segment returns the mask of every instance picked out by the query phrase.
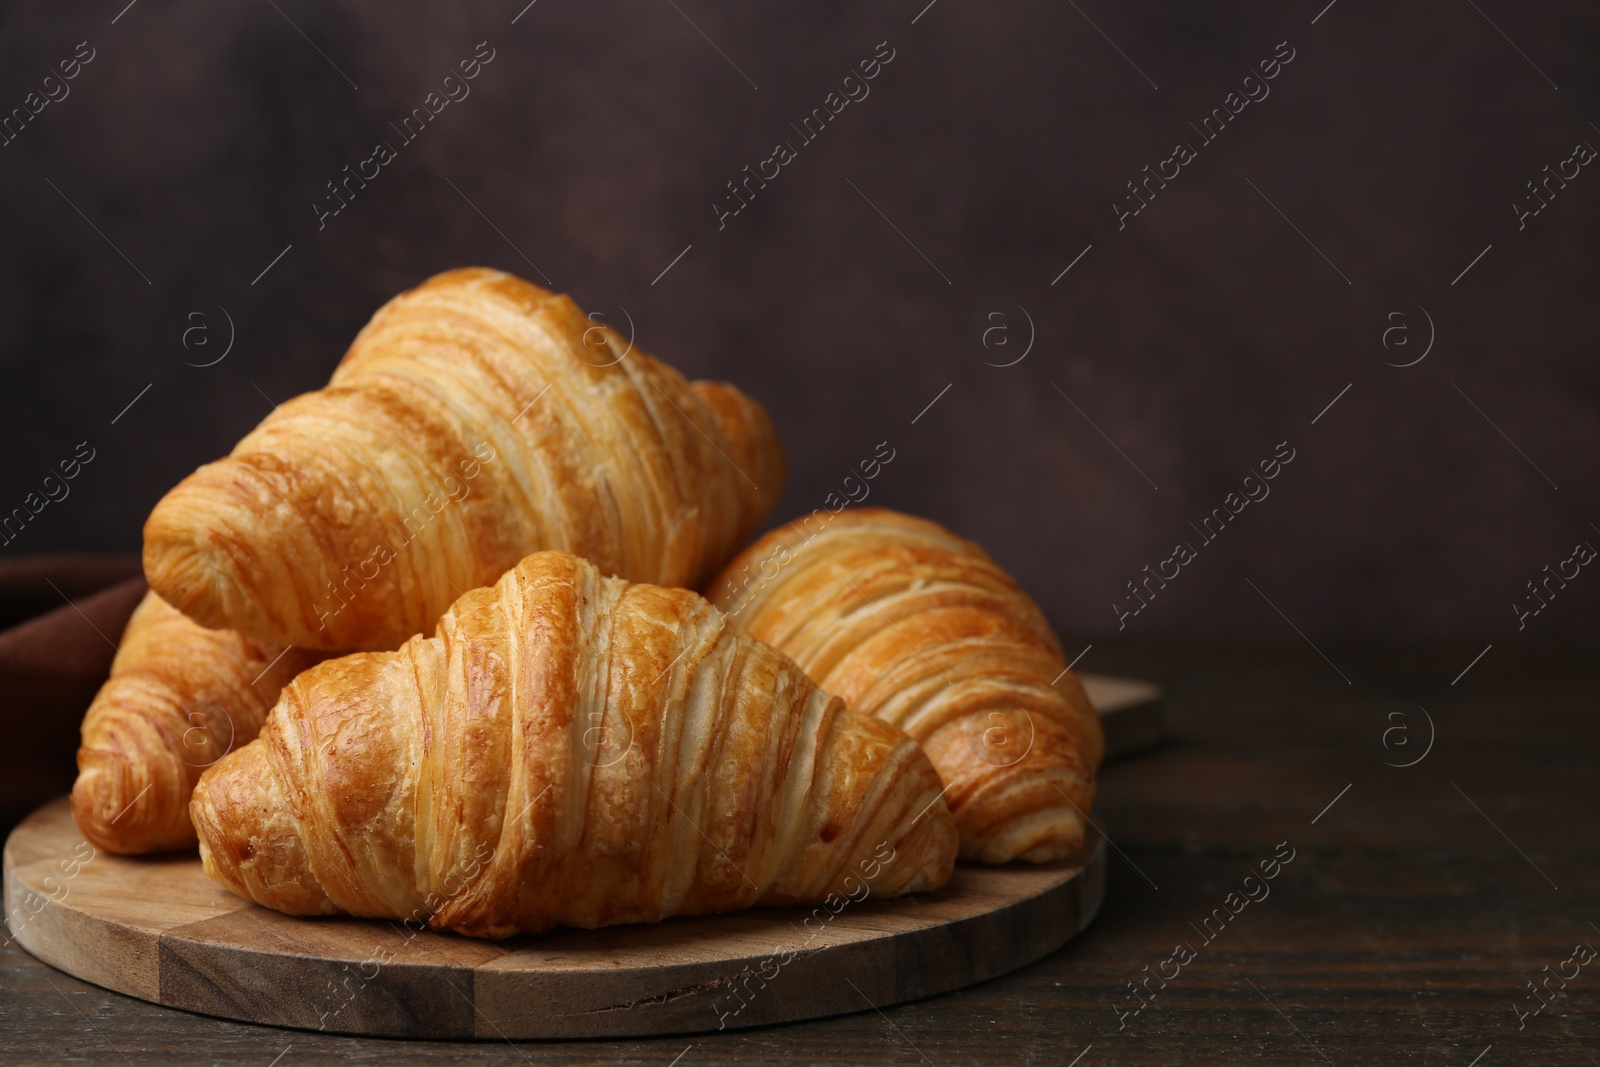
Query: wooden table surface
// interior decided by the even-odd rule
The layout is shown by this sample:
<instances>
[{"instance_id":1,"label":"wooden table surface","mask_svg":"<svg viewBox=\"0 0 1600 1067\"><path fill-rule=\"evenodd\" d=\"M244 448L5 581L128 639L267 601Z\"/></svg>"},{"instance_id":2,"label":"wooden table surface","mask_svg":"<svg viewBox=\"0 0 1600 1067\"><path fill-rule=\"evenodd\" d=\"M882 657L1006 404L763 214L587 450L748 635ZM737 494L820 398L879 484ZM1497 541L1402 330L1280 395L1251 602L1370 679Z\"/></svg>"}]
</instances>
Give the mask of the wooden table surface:
<instances>
[{"instance_id":1,"label":"wooden table surface","mask_svg":"<svg viewBox=\"0 0 1600 1067\"><path fill-rule=\"evenodd\" d=\"M0 952L0 1061L300 1065L309 1063L642 1064L883 1062L913 1064L1307 1064L1571 1065L1600 1063L1600 959L1578 968L1575 945L1600 946L1600 657L1594 649L1530 650L1496 647L1452 685L1479 648L1388 649L1325 647L1337 670L1306 645L1279 648L1097 643L1083 667L1161 680L1169 691L1170 744L1105 768L1097 817L1114 844L1104 911L1086 934L1036 965L971 989L887 1010L745 1032L605 1043L403 1043L255 1027L172 1011L103 991L41 965L12 943ZM1158 970L1172 976L1141 1011L1129 985ZM1263 861L1293 853L1271 882L1245 881ZM1198 928L1219 907L1229 922L1208 942ZM1535 1008L1528 982L1546 982L1548 1006ZM1194 952L1181 967L1170 961L1179 942Z\"/></svg>"}]
</instances>

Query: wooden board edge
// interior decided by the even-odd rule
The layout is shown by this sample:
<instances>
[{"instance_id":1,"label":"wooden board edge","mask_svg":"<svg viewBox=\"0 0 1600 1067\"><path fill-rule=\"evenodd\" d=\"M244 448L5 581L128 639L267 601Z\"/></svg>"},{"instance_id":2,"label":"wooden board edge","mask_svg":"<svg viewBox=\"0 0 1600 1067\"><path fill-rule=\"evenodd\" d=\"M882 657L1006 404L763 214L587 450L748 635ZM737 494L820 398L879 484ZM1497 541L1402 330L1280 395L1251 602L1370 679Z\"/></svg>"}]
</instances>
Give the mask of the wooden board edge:
<instances>
[{"instance_id":1,"label":"wooden board edge","mask_svg":"<svg viewBox=\"0 0 1600 1067\"><path fill-rule=\"evenodd\" d=\"M362 1036L490 1039L619 1038L739 1029L863 1011L945 993L1020 968L1056 950L1090 925L1104 900L1106 842L1092 830L1080 864L1061 881L987 911L923 928L800 952L775 972L772 956L699 962L676 969L696 979L677 984L669 967L651 973L666 990L562 1015L517 1012L540 982L563 977L433 965L387 966L382 984L362 963L238 948L222 967L181 926L165 930L124 925L39 894L22 876L41 861L4 868L5 907L24 901L36 909L12 934L38 960L83 980L163 1006L250 1023ZM744 990L736 1001L726 999L736 984ZM784 989L804 989L807 996L785 995ZM1009 945L998 955L993 946L1004 940Z\"/></svg>"},{"instance_id":2,"label":"wooden board edge","mask_svg":"<svg viewBox=\"0 0 1600 1067\"><path fill-rule=\"evenodd\" d=\"M1088 672L1078 675L1100 719L1105 740L1104 757L1106 761L1127 757L1160 745L1168 737L1164 705L1164 692L1159 685L1148 681Z\"/></svg>"},{"instance_id":3,"label":"wooden board edge","mask_svg":"<svg viewBox=\"0 0 1600 1067\"><path fill-rule=\"evenodd\" d=\"M11 937L35 958L72 976L117 992L159 1003L159 968L156 938L152 932L124 926L64 905L70 897L71 883L63 883L64 895L45 897L23 882L20 875L29 865L14 870L8 863L4 869L4 898L8 922L15 912L29 916L19 925L11 927Z\"/></svg>"},{"instance_id":4,"label":"wooden board edge","mask_svg":"<svg viewBox=\"0 0 1600 1067\"><path fill-rule=\"evenodd\" d=\"M770 956L726 961L714 968L683 975L680 983L605 1007L547 1019L535 1031L503 1005L526 1001L528 990L510 982L497 983L491 972L478 972L476 1007L481 1012L478 1037L547 1038L666 1036L758 1027L854 1013L944 994L1025 967L1062 947L1088 927L1104 902L1106 841L1093 831L1076 872L1062 882L987 912L878 940L819 947L784 964ZM965 948L975 943L988 948L1009 934L1012 943L1004 961L987 966ZM783 995L779 985L807 989L807 1002L798 1007L798 998ZM1024 931L1006 929L1021 920ZM892 948L887 959L883 956L886 940Z\"/></svg>"}]
</instances>

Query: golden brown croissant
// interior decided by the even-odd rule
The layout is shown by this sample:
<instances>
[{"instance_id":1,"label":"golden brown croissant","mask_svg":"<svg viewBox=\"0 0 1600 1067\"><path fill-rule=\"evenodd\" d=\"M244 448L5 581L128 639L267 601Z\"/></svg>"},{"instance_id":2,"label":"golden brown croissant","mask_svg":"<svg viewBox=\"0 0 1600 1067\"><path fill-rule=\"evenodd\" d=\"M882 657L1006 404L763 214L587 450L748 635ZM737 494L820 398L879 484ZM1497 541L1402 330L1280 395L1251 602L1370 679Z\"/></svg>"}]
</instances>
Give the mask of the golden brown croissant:
<instances>
[{"instance_id":1,"label":"golden brown croissant","mask_svg":"<svg viewBox=\"0 0 1600 1067\"><path fill-rule=\"evenodd\" d=\"M268 648L232 632L204 629L151 593L147 594L128 621L109 677L92 702L83 722L77 760L79 772L70 801L79 829L94 846L116 853L143 853L193 847L197 839L187 811L191 794L203 770L231 749L252 741L285 683L323 656L300 649Z\"/></svg>"},{"instance_id":2,"label":"golden brown croissant","mask_svg":"<svg viewBox=\"0 0 1600 1067\"><path fill-rule=\"evenodd\" d=\"M606 327L592 323L572 301L507 274L475 267L441 274L384 305L354 341L327 387L281 404L224 459L195 471L159 502L145 526L144 567L151 586L203 625L233 628L263 641L325 649L391 649L427 629L461 592L491 583L529 552L546 548L572 551L629 580L698 587L752 535L781 492L785 462L766 411L729 384L687 381Z\"/></svg>"},{"instance_id":3,"label":"golden brown croissant","mask_svg":"<svg viewBox=\"0 0 1600 1067\"><path fill-rule=\"evenodd\" d=\"M468 592L444 615L433 638L414 637L396 652L356 654L321 664L288 685L257 740L227 756L203 775L191 805L207 873L240 895L287 913L402 918L485 938L543 931L559 924L587 927L823 899L832 892L883 897L942 886L951 873L958 839L928 758L904 733L876 719L849 712L779 653L734 629L695 593L602 577L595 565L563 552L530 555L491 588Z\"/></svg>"},{"instance_id":4,"label":"golden brown croissant","mask_svg":"<svg viewBox=\"0 0 1600 1067\"><path fill-rule=\"evenodd\" d=\"M871 507L833 513L820 509L811 517L768 534L735 559L711 587L709 596L738 626L793 658L813 680L857 711L877 715L900 726L923 745L947 787L946 797L961 831L961 856L992 863L1063 858L1080 848L1103 749L1102 727L1076 676L1067 669L1057 639L1036 604L977 546L926 520Z\"/></svg>"}]
</instances>

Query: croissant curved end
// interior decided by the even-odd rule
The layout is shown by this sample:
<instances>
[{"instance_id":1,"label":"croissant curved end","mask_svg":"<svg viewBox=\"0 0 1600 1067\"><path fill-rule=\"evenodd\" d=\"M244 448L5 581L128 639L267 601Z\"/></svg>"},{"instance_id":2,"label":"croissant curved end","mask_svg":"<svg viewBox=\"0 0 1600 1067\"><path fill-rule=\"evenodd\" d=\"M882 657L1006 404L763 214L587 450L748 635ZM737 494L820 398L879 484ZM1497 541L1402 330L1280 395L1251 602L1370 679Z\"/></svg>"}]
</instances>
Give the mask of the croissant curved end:
<instances>
[{"instance_id":1,"label":"croissant curved end","mask_svg":"<svg viewBox=\"0 0 1600 1067\"><path fill-rule=\"evenodd\" d=\"M1069 858L1082 849L1085 833L1085 823L1078 811L1060 797L1053 804L1049 799L1022 796L1020 800L1011 800L1001 818L972 834L972 841L963 848L963 857L985 863L1006 863L1015 860L1042 863Z\"/></svg>"},{"instance_id":2,"label":"croissant curved end","mask_svg":"<svg viewBox=\"0 0 1600 1067\"><path fill-rule=\"evenodd\" d=\"M733 385L721 381L700 380L689 383L690 387L704 402L722 430L731 450L729 458L754 487L754 497L748 510L746 540L757 529L781 498L787 474L787 460L770 415L765 408Z\"/></svg>"},{"instance_id":3,"label":"croissant curved end","mask_svg":"<svg viewBox=\"0 0 1600 1067\"><path fill-rule=\"evenodd\" d=\"M911 862L894 877L883 884L874 884L872 894L875 898L938 890L944 887L952 876L959 851L959 834L956 823L946 807L938 776L930 767L924 778L924 788L911 805L912 821L893 848L893 858L910 857Z\"/></svg>"},{"instance_id":4,"label":"croissant curved end","mask_svg":"<svg viewBox=\"0 0 1600 1067\"><path fill-rule=\"evenodd\" d=\"M83 836L98 849L121 854L139 854L175 850L194 846L196 836L186 819L163 817L174 809L181 814L182 806L164 803L173 783L155 780L147 761L140 756L104 748L79 748L78 757L79 774L71 794L70 803L75 822Z\"/></svg>"},{"instance_id":5,"label":"croissant curved end","mask_svg":"<svg viewBox=\"0 0 1600 1067\"><path fill-rule=\"evenodd\" d=\"M219 462L200 468L164 496L153 509L144 527L143 566L148 584L163 599L201 625L213 629L245 629L240 624L260 612L245 593L246 584L240 572L241 546L245 540L234 532L248 527L249 515L241 514L232 522L224 506L228 496L216 493L211 485L224 473Z\"/></svg>"},{"instance_id":6,"label":"croissant curved end","mask_svg":"<svg viewBox=\"0 0 1600 1067\"><path fill-rule=\"evenodd\" d=\"M266 745L252 743L227 755L203 775L190 802L189 813L199 839L199 848L205 874L240 896L291 915L336 914L340 912L311 874L304 856L304 843L285 814L288 804L269 762Z\"/></svg>"}]
</instances>

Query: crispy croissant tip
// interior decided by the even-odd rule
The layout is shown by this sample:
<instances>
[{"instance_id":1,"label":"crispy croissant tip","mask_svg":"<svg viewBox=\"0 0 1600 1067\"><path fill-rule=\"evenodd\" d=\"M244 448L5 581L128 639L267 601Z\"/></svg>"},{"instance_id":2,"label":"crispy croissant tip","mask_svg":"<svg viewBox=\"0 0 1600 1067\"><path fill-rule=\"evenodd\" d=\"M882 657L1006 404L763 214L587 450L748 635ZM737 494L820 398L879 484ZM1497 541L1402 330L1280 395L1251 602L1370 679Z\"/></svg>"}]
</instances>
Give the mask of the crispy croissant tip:
<instances>
[{"instance_id":1,"label":"crispy croissant tip","mask_svg":"<svg viewBox=\"0 0 1600 1067\"><path fill-rule=\"evenodd\" d=\"M203 775L191 799L188 812L199 839L199 849L205 873L238 895L292 915L328 914L336 911L311 873L305 859L304 844L292 820L283 819L281 809L288 804L267 758L267 747L253 743L229 754Z\"/></svg>"},{"instance_id":2,"label":"crispy croissant tip","mask_svg":"<svg viewBox=\"0 0 1600 1067\"><path fill-rule=\"evenodd\" d=\"M1084 821L1078 811L1063 801L1057 804L1030 810L1023 809L1005 821L987 828L987 835L974 849L970 858L986 863L1001 863L1017 860L1035 863L1051 862L1071 857L1081 849L1085 835Z\"/></svg>"},{"instance_id":3,"label":"crispy croissant tip","mask_svg":"<svg viewBox=\"0 0 1600 1067\"><path fill-rule=\"evenodd\" d=\"M933 799L923 804L924 815L902 839L896 850L913 857L921 857L921 865L904 884L900 891L906 893L924 892L940 889L950 881L959 852L959 835L954 821L950 818L942 799L935 793ZM927 810L936 807L938 811Z\"/></svg>"},{"instance_id":4,"label":"crispy croissant tip","mask_svg":"<svg viewBox=\"0 0 1600 1067\"><path fill-rule=\"evenodd\" d=\"M228 629L229 617L245 602L235 560L213 538L213 531L225 528L226 516L218 510L212 512L204 523L196 523L183 505L187 480L157 503L145 524L142 560L147 584L163 599L201 625L211 629Z\"/></svg>"},{"instance_id":5,"label":"crispy croissant tip","mask_svg":"<svg viewBox=\"0 0 1600 1067\"><path fill-rule=\"evenodd\" d=\"M218 798L212 787L211 776L203 776L190 801L189 809L191 822L197 831L199 849L205 873L238 895L249 897L240 870L240 863L248 857L239 854L250 845L236 845L237 839L222 834L219 829L228 822L240 823L242 815L219 811ZM242 840L248 842L250 838L247 831ZM226 800L222 800L222 807L227 808Z\"/></svg>"},{"instance_id":6,"label":"crispy croissant tip","mask_svg":"<svg viewBox=\"0 0 1600 1067\"><path fill-rule=\"evenodd\" d=\"M170 783L147 779L149 767L121 752L105 749L80 748L78 755L79 774L69 799L74 818L85 838L97 848L126 855L180 849L194 845L194 832L185 822L162 818L166 807L163 802Z\"/></svg>"},{"instance_id":7,"label":"crispy croissant tip","mask_svg":"<svg viewBox=\"0 0 1600 1067\"><path fill-rule=\"evenodd\" d=\"M718 381L695 381L688 384L705 403L716 420L730 446L730 459L757 489L748 509L748 530L753 533L781 498L787 474L787 462L770 415L765 408L731 384Z\"/></svg>"}]
</instances>

